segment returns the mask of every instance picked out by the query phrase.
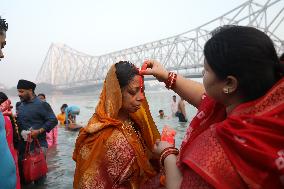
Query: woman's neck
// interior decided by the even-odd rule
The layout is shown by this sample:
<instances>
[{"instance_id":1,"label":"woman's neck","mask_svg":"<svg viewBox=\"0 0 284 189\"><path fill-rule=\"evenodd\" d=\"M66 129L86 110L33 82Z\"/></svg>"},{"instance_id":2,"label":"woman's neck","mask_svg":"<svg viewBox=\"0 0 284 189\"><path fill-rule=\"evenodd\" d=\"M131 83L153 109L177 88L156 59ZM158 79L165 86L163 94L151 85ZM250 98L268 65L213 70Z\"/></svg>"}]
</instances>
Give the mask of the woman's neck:
<instances>
[{"instance_id":1,"label":"woman's neck","mask_svg":"<svg viewBox=\"0 0 284 189\"><path fill-rule=\"evenodd\" d=\"M231 98L230 100L226 105L226 112L228 116L238 105L239 105L245 102L244 100L238 97L234 97L236 98Z\"/></svg>"},{"instance_id":2,"label":"woman's neck","mask_svg":"<svg viewBox=\"0 0 284 189\"><path fill-rule=\"evenodd\" d=\"M123 122L129 120L130 117L128 112L125 111L121 109L118 113L118 119Z\"/></svg>"}]
</instances>

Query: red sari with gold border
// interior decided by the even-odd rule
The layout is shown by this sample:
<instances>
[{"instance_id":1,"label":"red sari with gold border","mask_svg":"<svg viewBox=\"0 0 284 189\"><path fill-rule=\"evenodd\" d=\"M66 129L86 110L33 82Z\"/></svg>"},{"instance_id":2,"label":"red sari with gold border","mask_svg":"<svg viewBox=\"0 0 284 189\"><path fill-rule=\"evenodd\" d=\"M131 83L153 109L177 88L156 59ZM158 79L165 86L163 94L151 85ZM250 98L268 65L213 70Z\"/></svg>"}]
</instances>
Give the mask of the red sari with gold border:
<instances>
[{"instance_id":1,"label":"red sari with gold border","mask_svg":"<svg viewBox=\"0 0 284 189\"><path fill-rule=\"evenodd\" d=\"M225 189L237 188L235 189L250 188L257 189L284 188L284 79L281 79L277 84L262 97L254 101L242 104L237 107L228 115L226 115L225 108L209 97L204 95L197 114L191 123L181 147L181 152L179 158L178 165L183 174L182 188L218 188Z\"/></svg>"}]
</instances>

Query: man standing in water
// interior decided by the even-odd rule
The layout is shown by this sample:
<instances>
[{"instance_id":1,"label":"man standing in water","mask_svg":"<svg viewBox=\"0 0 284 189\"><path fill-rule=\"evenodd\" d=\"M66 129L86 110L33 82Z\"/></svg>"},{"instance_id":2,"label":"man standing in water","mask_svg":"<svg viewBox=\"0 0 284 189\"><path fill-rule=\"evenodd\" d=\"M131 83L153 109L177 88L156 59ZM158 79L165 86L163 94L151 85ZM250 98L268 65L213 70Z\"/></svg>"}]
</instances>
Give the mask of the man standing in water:
<instances>
[{"instance_id":1,"label":"man standing in water","mask_svg":"<svg viewBox=\"0 0 284 189\"><path fill-rule=\"evenodd\" d=\"M46 139L46 132L50 132L57 124L57 120L55 115L53 111L48 103L39 99L35 94L34 91L36 87L36 84L30 81L26 80L19 80L17 87L18 91L18 96L20 97L21 103L17 108L17 119L20 133L23 133L30 131L32 138L37 138L44 153L46 153L48 146ZM22 159L24 154L25 145L25 141L20 147L20 152L19 156L20 158L19 163ZM23 175L21 175L21 179L23 182ZM20 166L20 172L22 171Z\"/></svg>"},{"instance_id":2,"label":"man standing in water","mask_svg":"<svg viewBox=\"0 0 284 189\"><path fill-rule=\"evenodd\" d=\"M179 119L179 122L187 122L186 113L184 101L185 100L181 97L180 101L178 103L178 110L177 114Z\"/></svg>"},{"instance_id":3,"label":"man standing in water","mask_svg":"<svg viewBox=\"0 0 284 189\"><path fill-rule=\"evenodd\" d=\"M172 98L173 102L172 100L171 107L172 115L173 117L177 117L178 106L178 102L176 100L176 95L173 95Z\"/></svg>"}]
</instances>

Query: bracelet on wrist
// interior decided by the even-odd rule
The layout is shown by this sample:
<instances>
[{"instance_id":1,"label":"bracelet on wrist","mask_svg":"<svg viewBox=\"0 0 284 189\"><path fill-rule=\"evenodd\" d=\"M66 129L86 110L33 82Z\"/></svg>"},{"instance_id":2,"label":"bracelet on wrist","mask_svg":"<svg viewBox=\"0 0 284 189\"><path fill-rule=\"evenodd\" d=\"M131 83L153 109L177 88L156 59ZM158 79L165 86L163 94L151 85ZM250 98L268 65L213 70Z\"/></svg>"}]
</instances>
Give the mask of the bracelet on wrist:
<instances>
[{"instance_id":1,"label":"bracelet on wrist","mask_svg":"<svg viewBox=\"0 0 284 189\"><path fill-rule=\"evenodd\" d=\"M177 155L179 154L179 150L177 148L173 147L167 147L169 148L165 148L161 153L160 158L160 165L162 168L163 170L164 165L164 161L168 155L169 156L171 154Z\"/></svg>"},{"instance_id":2,"label":"bracelet on wrist","mask_svg":"<svg viewBox=\"0 0 284 189\"><path fill-rule=\"evenodd\" d=\"M168 74L168 78L165 82L165 87L168 89L173 89L174 88L176 84L177 74L173 72L169 72Z\"/></svg>"},{"instance_id":3,"label":"bracelet on wrist","mask_svg":"<svg viewBox=\"0 0 284 189\"><path fill-rule=\"evenodd\" d=\"M41 129L40 127L39 132L41 135L44 131L44 129L42 128Z\"/></svg>"}]
</instances>

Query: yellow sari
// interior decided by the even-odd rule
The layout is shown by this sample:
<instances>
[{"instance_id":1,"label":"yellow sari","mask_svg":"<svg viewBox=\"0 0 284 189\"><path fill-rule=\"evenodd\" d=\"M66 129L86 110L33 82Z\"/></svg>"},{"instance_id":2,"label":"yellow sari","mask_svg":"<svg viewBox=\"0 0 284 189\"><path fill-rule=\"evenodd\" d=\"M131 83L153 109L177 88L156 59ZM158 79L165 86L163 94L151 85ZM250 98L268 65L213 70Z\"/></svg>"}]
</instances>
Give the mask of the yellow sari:
<instances>
[{"instance_id":1,"label":"yellow sari","mask_svg":"<svg viewBox=\"0 0 284 189\"><path fill-rule=\"evenodd\" d=\"M81 129L76 142L73 158L76 163L76 167L73 186L75 189L102 188L151 188L158 187L150 184L154 177L158 178L157 173L154 168L154 164L149 162L152 157L151 150L156 140L161 137L155 125L150 113L148 104L146 98L143 102L140 109L136 112L130 115L131 119L139 128L140 132L136 133L133 127L127 125L118 120L117 116L122 104L122 96L120 87L117 79L115 66L113 64L106 77L100 99L95 112L89 121L86 127Z\"/></svg>"}]
</instances>

